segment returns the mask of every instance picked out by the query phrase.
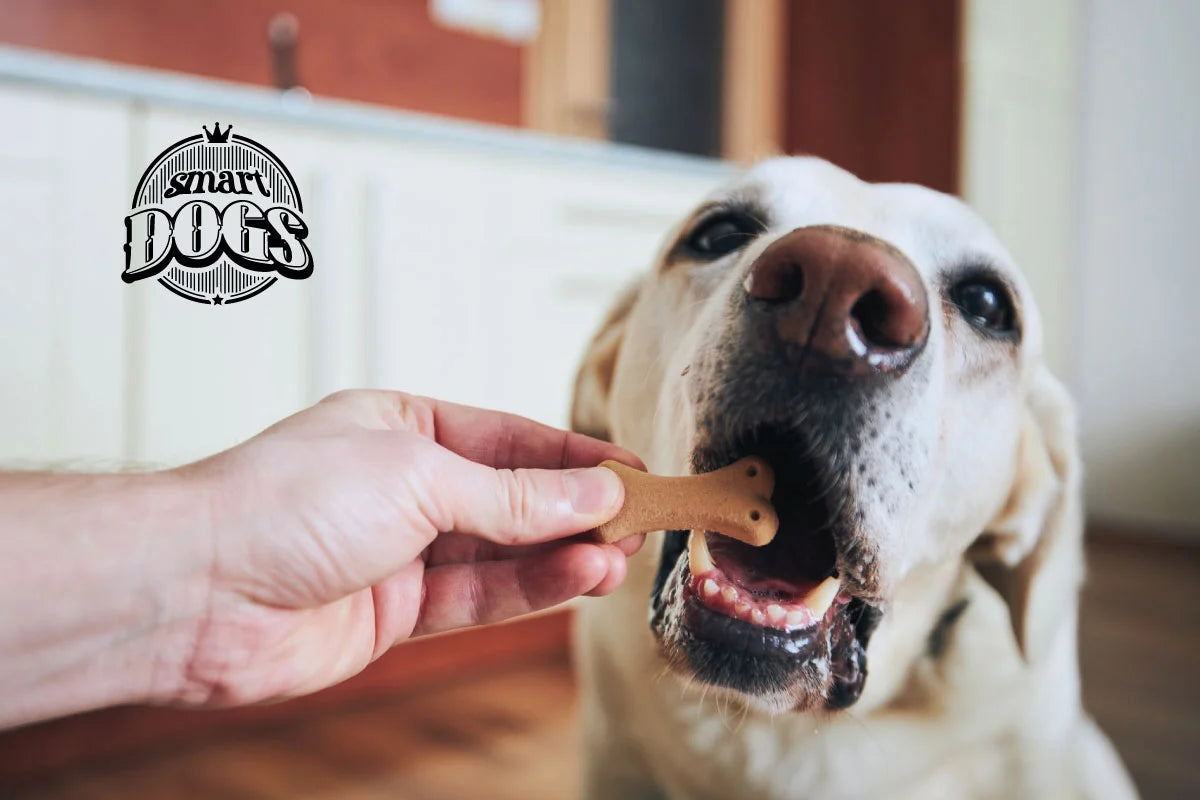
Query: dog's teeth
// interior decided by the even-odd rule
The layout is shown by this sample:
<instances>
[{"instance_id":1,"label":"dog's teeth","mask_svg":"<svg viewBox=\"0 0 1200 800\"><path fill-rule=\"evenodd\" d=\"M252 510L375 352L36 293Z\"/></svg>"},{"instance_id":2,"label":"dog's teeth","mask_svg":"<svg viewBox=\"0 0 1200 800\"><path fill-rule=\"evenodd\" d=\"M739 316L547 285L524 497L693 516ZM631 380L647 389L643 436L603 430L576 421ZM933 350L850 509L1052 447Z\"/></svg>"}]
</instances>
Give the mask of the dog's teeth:
<instances>
[{"instance_id":1,"label":"dog's teeth","mask_svg":"<svg viewBox=\"0 0 1200 800\"><path fill-rule=\"evenodd\" d=\"M735 613L742 618L749 618L752 607L750 603L744 600L738 601L735 606Z\"/></svg>"},{"instance_id":2,"label":"dog's teeth","mask_svg":"<svg viewBox=\"0 0 1200 800\"><path fill-rule=\"evenodd\" d=\"M709 598L715 597L719 593L720 588L714 580L710 578L706 578L701 585L701 592L704 597Z\"/></svg>"},{"instance_id":3,"label":"dog's teeth","mask_svg":"<svg viewBox=\"0 0 1200 800\"><path fill-rule=\"evenodd\" d=\"M750 613L750 617L752 622L757 625L763 625L766 620L766 616L763 611L758 608L753 608Z\"/></svg>"},{"instance_id":4,"label":"dog's teeth","mask_svg":"<svg viewBox=\"0 0 1200 800\"><path fill-rule=\"evenodd\" d=\"M689 551L689 569L692 575L701 576L715 569L707 544L705 533L698 530L692 532L689 537L688 547Z\"/></svg>"},{"instance_id":5,"label":"dog's teeth","mask_svg":"<svg viewBox=\"0 0 1200 800\"><path fill-rule=\"evenodd\" d=\"M840 578L832 576L827 578L820 584L806 595L803 601L815 618L819 619L823 618L840 590L841 584Z\"/></svg>"},{"instance_id":6,"label":"dog's teeth","mask_svg":"<svg viewBox=\"0 0 1200 800\"><path fill-rule=\"evenodd\" d=\"M736 589L728 585L721 588L721 596L726 602L732 604L737 600L738 595Z\"/></svg>"},{"instance_id":7,"label":"dog's teeth","mask_svg":"<svg viewBox=\"0 0 1200 800\"><path fill-rule=\"evenodd\" d=\"M766 609L766 618L774 625L780 624L785 620L787 613L783 607L778 604L769 604Z\"/></svg>"},{"instance_id":8,"label":"dog's teeth","mask_svg":"<svg viewBox=\"0 0 1200 800\"><path fill-rule=\"evenodd\" d=\"M811 616L806 609L793 609L786 612L786 625L789 629L802 627L809 623Z\"/></svg>"}]
</instances>

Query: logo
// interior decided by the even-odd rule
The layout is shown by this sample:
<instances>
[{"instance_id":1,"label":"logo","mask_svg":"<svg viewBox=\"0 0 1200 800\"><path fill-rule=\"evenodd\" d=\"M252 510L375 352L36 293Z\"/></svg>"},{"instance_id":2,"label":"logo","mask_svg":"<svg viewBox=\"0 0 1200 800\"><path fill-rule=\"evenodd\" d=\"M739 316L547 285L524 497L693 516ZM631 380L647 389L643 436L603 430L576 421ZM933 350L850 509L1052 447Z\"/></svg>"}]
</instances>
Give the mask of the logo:
<instances>
[{"instance_id":1,"label":"logo","mask_svg":"<svg viewBox=\"0 0 1200 800\"><path fill-rule=\"evenodd\" d=\"M135 190L132 213L126 216L125 267L122 278L127 284L156 276L160 284L181 297L200 303L218 305L240 302L263 292L283 277L299 281L312 275L314 259L305 241L309 231L302 217L303 207L296 183L283 163L265 146L214 123L213 128L180 140L163 151L148 167Z\"/></svg>"}]
</instances>

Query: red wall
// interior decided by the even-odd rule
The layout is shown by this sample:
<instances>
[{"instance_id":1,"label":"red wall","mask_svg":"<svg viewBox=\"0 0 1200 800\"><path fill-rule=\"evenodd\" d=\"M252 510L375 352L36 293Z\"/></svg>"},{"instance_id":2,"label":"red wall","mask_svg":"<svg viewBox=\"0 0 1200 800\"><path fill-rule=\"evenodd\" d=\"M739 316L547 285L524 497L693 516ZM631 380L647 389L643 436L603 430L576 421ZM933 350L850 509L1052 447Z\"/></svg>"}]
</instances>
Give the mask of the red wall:
<instances>
[{"instance_id":1,"label":"red wall","mask_svg":"<svg viewBox=\"0 0 1200 800\"><path fill-rule=\"evenodd\" d=\"M951 193L958 189L961 88L961 0L856 0L842 3L829 0L789 0L787 70L785 109L787 152L818 154L870 181L912 181Z\"/></svg>"},{"instance_id":2,"label":"red wall","mask_svg":"<svg viewBox=\"0 0 1200 800\"><path fill-rule=\"evenodd\" d=\"M273 84L272 63L266 37L267 22L279 11L292 12L300 21L298 63L299 82L317 94L516 126L520 121L521 49L514 45L444 29L430 20L426 0L0 0L0 43L4 43L262 85Z\"/></svg>"}]
</instances>

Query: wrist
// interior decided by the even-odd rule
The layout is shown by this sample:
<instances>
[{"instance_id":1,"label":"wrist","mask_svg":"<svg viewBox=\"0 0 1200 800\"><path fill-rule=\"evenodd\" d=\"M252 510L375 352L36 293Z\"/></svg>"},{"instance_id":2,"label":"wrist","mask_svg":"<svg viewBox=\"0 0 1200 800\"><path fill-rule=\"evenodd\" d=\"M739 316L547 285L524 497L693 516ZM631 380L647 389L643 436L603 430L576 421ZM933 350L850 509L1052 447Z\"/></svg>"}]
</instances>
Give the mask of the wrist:
<instances>
[{"instance_id":1,"label":"wrist","mask_svg":"<svg viewBox=\"0 0 1200 800\"><path fill-rule=\"evenodd\" d=\"M183 688L189 648L204 615L211 550L208 504L205 489L180 471L139 474L97 475L46 474L0 476L0 512L12 535L0 542L0 563L8 563L10 571L0 583L0 606L18 614L0 627L0 674L14 703L1 703L0 727L114 704L136 702L171 702Z\"/></svg>"},{"instance_id":2,"label":"wrist","mask_svg":"<svg viewBox=\"0 0 1200 800\"><path fill-rule=\"evenodd\" d=\"M214 567L213 489L203 472L184 468L133 476L137 482L126 489L132 507L147 510L144 524L139 526L138 537L143 567L140 594L147 599L146 615L141 618L143 635L128 656L144 664L136 688L138 701L164 704L189 703L198 691L190 677L191 661L209 615Z\"/></svg>"}]
</instances>

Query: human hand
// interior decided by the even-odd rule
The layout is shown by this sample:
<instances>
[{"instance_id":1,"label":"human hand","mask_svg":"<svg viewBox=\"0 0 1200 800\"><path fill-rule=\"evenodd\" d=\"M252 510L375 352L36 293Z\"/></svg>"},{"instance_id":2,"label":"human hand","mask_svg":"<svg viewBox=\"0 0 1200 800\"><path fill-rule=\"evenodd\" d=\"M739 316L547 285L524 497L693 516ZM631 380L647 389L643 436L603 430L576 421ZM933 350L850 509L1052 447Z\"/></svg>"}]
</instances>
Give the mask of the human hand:
<instances>
[{"instance_id":1,"label":"human hand","mask_svg":"<svg viewBox=\"0 0 1200 800\"><path fill-rule=\"evenodd\" d=\"M569 538L614 517L623 502L623 487L612 471L589 468L610 457L641 467L635 455L616 446L516 417L393 392L342 391L281 422L247 442L182 470L208 488L212 547L205 606L177 702L206 705L241 704L308 693L348 678L405 638L503 620L582 595L608 593L624 579L626 557L641 545L641 536L608 546L583 537Z\"/></svg>"}]
</instances>

